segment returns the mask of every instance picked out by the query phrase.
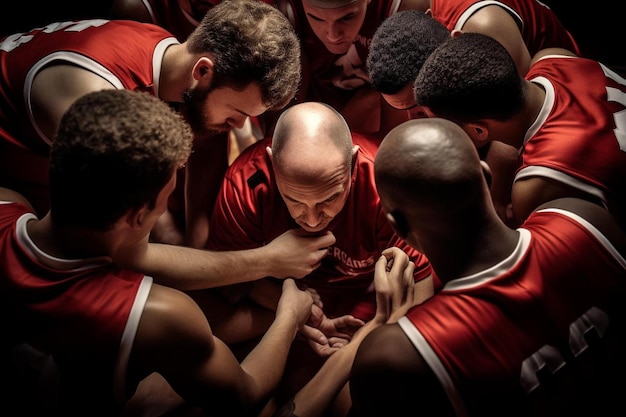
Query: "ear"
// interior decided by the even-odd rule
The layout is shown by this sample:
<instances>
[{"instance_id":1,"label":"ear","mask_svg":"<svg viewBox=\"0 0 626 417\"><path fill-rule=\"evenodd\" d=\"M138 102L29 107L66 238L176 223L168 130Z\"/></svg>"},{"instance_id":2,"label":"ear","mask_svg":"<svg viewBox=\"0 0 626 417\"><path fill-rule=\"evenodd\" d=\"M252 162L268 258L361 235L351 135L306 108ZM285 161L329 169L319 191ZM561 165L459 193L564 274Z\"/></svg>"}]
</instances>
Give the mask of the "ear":
<instances>
[{"instance_id":1,"label":"ear","mask_svg":"<svg viewBox=\"0 0 626 417\"><path fill-rule=\"evenodd\" d=\"M131 229L140 228L142 227L145 221L148 211L147 207L145 205L140 208L135 208L129 209L126 215L126 223Z\"/></svg>"},{"instance_id":2,"label":"ear","mask_svg":"<svg viewBox=\"0 0 626 417\"><path fill-rule=\"evenodd\" d=\"M408 236L409 230L408 223L405 218L403 214L397 211L395 211L386 214L386 217L392 227L400 238L404 239Z\"/></svg>"},{"instance_id":3,"label":"ear","mask_svg":"<svg viewBox=\"0 0 626 417\"><path fill-rule=\"evenodd\" d=\"M458 29L453 29L451 33L451 38L456 38L462 35L463 34L462 30Z\"/></svg>"},{"instance_id":4,"label":"ear","mask_svg":"<svg viewBox=\"0 0 626 417\"><path fill-rule=\"evenodd\" d=\"M202 56L204 57L199 58L195 64L193 68L192 75L195 80L200 80L207 77L209 83L212 78L213 73L214 69L214 64L212 59L206 56Z\"/></svg>"},{"instance_id":5,"label":"ear","mask_svg":"<svg viewBox=\"0 0 626 417\"><path fill-rule=\"evenodd\" d=\"M272 150L270 146L268 146L267 145L266 150L267 153L270 158L271 161L273 157L273 155Z\"/></svg>"},{"instance_id":6,"label":"ear","mask_svg":"<svg viewBox=\"0 0 626 417\"><path fill-rule=\"evenodd\" d=\"M477 148L481 148L486 145L490 142L489 133L489 128L487 124L482 122L473 122L465 124L465 130L468 134Z\"/></svg>"},{"instance_id":7,"label":"ear","mask_svg":"<svg viewBox=\"0 0 626 417\"><path fill-rule=\"evenodd\" d=\"M352 148L352 167L354 168L356 164L356 161L359 149L360 149L360 146L358 145L354 145Z\"/></svg>"}]
</instances>

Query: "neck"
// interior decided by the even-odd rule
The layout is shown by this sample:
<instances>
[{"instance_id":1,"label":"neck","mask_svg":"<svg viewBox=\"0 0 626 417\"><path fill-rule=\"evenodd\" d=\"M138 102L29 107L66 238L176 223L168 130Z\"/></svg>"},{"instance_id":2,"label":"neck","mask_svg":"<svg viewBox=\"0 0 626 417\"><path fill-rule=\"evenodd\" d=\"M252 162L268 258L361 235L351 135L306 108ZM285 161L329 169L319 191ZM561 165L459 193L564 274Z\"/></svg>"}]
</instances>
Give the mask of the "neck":
<instances>
[{"instance_id":1,"label":"neck","mask_svg":"<svg viewBox=\"0 0 626 417\"><path fill-rule=\"evenodd\" d=\"M482 223L480 227L464 227L465 230L450 230L450 235L440 235L427 242L423 242L422 247L439 279L445 283L461 277L477 273L493 266L510 256L517 244L520 233L508 227L499 220L487 223Z\"/></svg>"},{"instance_id":2,"label":"neck","mask_svg":"<svg viewBox=\"0 0 626 417\"><path fill-rule=\"evenodd\" d=\"M29 222L27 226L28 233L31 239L38 248L49 255L59 258L66 259L80 259L96 257L109 256L112 251L110 243L106 232L96 232L84 229L73 227L64 227L55 225L48 213L43 219Z\"/></svg>"},{"instance_id":3,"label":"neck","mask_svg":"<svg viewBox=\"0 0 626 417\"><path fill-rule=\"evenodd\" d=\"M159 98L167 102L183 102L183 92L191 87L191 67L188 61L193 57L186 50L186 43L181 44L172 45L167 48L164 54L161 66L159 82L159 89L156 93Z\"/></svg>"},{"instance_id":4,"label":"neck","mask_svg":"<svg viewBox=\"0 0 626 417\"><path fill-rule=\"evenodd\" d=\"M503 121L489 120L489 138L492 140L498 140L519 150L523 147L525 138L528 131L536 120L543 106L545 98L545 92L542 87L529 81L525 81L525 96L523 108L518 113L508 120Z\"/></svg>"}]
</instances>

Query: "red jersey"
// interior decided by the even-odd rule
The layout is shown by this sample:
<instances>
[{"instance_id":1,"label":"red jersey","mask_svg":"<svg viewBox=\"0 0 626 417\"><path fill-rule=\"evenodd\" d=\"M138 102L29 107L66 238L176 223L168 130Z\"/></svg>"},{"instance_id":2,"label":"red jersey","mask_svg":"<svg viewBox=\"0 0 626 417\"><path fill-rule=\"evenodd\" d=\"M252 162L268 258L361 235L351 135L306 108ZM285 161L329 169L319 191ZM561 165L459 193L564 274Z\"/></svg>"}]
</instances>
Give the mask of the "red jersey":
<instances>
[{"instance_id":1,"label":"red jersey","mask_svg":"<svg viewBox=\"0 0 626 417\"><path fill-rule=\"evenodd\" d=\"M614 331L623 332L623 324L615 319L624 317L624 297L626 293L626 261L597 229L577 215L558 209L547 209L533 213L520 229L518 246L511 256L487 270L448 282L434 297L411 309L397 322L437 376L458 416L533 415L550 407L542 401L559 391L553 383L585 384L586 380L576 379L591 353L616 341ZM617 356L610 356L608 360L619 358L624 354L621 350ZM564 415L556 412L538 415Z\"/></svg>"},{"instance_id":2,"label":"red jersey","mask_svg":"<svg viewBox=\"0 0 626 417\"><path fill-rule=\"evenodd\" d=\"M451 31L456 29L461 30L469 18L478 10L486 6L496 5L506 10L516 22L520 29L521 35L532 58L539 50L549 47L561 47L580 55L580 49L573 37L566 29L555 14L548 6L536 0L431 0L431 10L433 18L441 23Z\"/></svg>"},{"instance_id":3,"label":"red jersey","mask_svg":"<svg viewBox=\"0 0 626 417\"><path fill-rule=\"evenodd\" d=\"M307 20L301 1L287 0L278 0L276 5L291 21L301 40L302 52L311 68L307 67L311 78L306 99L308 101L321 101L331 105L340 111L354 93L354 90L370 83L366 67L366 62L372 37L381 22L397 11L401 0L381 0L373 1L368 4L364 21L361 28L348 52L342 55L333 54L327 50L323 43L312 30Z\"/></svg>"},{"instance_id":4,"label":"red jersey","mask_svg":"<svg viewBox=\"0 0 626 417\"><path fill-rule=\"evenodd\" d=\"M20 343L24 342L53 355L62 374L67 373L84 382L89 391L101 395L108 400L120 404L126 399L125 384L127 363L144 306L152 284L152 279L139 273L119 269L113 266L108 258L72 259L62 259L48 255L36 246L30 238L26 226L28 221L37 217L23 204L0 202L0 311L8 320L4 320L7 339Z\"/></svg>"},{"instance_id":5,"label":"red jersey","mask_svg":"<svg viewBox=\"0 0 626 417\"><path fill-rule=\"evenodd\" d=\"M42 198L47 201L47 169L51 138L47 138L35 125L30 105L32 81L37 73L48 65L65 62L88 70L102 77L119 89L139 90L158 95L161 61L167 47L178 42L170 33L155 25L122 20L116 21L95 19L54 23L45 27L34 29L29 32L10 35L0 41L0 184L21 192L29 198ZM38 201L32 202L39 207Z\"/></svg>"},{"instance_id":6,"label":"red jersey","mask_svg":"<svg viewBox=\"0 0 626 417\"><path fill-rule=\"evenodd\" d=\"M367 140L358 153L352 175L351 188L344 207L331 222L328 228L335 235L336 240L319 268L299 281L319 292L324 304L324 310L329 317L350 314L365 320L370 320L375 312L375 296L373 281L375 264L384 249L391 246L397 246L403 249L416 264L415 279L422 279L430 274L430 265L424 255L411 248L394 233L386 218L377 193L374 180L374 159L368 150ZM208 247L215 250L237 250L254 248L266 244L288 230L299 227L292 218L276 185L271 161L265 147L271 145L271 139L265 139L250 146L235 160L226 173L211 219ZM353 133L354 145L360 145L365 138Z\"/></svg>"},{"instance_id":7,"label":"red jersey","mask_svg":"<svg viewBox=\"0 0 626 417\"><path fill-rule=\"evenodd\" d=\"M626 208L626 139L621 130L625 125L622 121L626 106L626 80L600 63L589 59L557 56L547 56L535 63L526 76L527 79L542 86L546 93L544 105L538 117L526 134L525 142L521 151L521 165L515 177L515 181L529 177L543 177L572 186L595 196L610 208L615 204Z\"/></svg>"}]
</instances>

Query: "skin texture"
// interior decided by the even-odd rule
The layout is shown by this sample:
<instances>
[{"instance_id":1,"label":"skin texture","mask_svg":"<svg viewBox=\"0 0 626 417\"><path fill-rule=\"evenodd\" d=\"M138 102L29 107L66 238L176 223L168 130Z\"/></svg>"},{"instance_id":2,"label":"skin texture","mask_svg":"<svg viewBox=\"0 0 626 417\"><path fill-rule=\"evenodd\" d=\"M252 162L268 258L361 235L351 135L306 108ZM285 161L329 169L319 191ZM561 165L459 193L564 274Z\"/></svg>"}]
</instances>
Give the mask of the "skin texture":
<instances>
[{"instance_id":1,"label":"skin texture","mask_svg":"<svg viewBox=\"0 0 626 417\"><path fill-rule=\"evenodd\" d=\"M44 252L62 259L93 257L112 260L117 252L142 244L159 216L166 210L168 198L175 186L176 168L187 159L191 148L191 131L181 118L163 102L150 95L124 90L104 90L83 96L74 103L63 118L53 146L50 172L52 196L52 210L40 220L31 220L27 226L32 241ZM215 337L203 311L186 293L156 283L152 286L140 318L126 370L127 395L132 394L140 381L155 372L159 373L186 402L219 415L255 415L280 380L290 346L296 334L308 319L313 301L310 293L298 289L292 279L286 279L282 285L283 292L277 307L275 319L261 342L240 362L222 341ZM102 376L80 373L69 377L61 394L61 413L72 416L84 407L93 408L93 415L105 415L116 407L107 402L109 389L99 386ZM106 178L107 183L128 181L128 177L110 175L116 170L138 173L128 187L98 187L96 194L112 193L116 196L90 197L89 179ZM54 333L37 339L43 350L54 350L59 357L66 355L65 343L96 343L82 339L82 334L72 335L78 340L58 342ZM0 198L5 201L18 196L13 192L0 188ZM65 190L87 185L82 195L73 196ZM83 164L84 159L100 162L94 165ZM153 135L162 135L162 141L155 140ZM153 176L142 174L145 167Z\"/></svg>"},{"instance_id":2,"label":"skin texture","mask_svg":"<svg viewBox=\"0 0 626 417\"><path fill-rule=\"evenodd\" d=\"M387 135L376 156L376 182L385 210L397 230L412 246L421 248L432 263L434 270L444 283L479 272L507 258L515 248L519 233L509 228L501 221L493 207L484 173L487 168L481 161L469 137L458 125L439 117L409 121L399 126ZM360 344L350 376L350 387L353 404L350 416L372 416L403 415L407 409L407 398L420 403L421 415L451 416L456 415L441 384L427 363L397 324L387 324L375 330ZM597 226L615 245L624 254L625 237L607 211L587 201L574 199L560 199L541 207L561 207L579 214ZM428 308L428 304L414 308Z\"/></svg>"},{"instance_id":3,"label":"skin texture","mask_svg":"<svg viewBox=\"0 0 626 417\"><path fill-rule=\"evenodd\" d=\"M165 216L158 226L163 231L163 243L178 244L184 243L194 247L204 247L208 234L208 219L224 172L228 164L228 131L245 128L251 117L257 117L269 110L279 111L294 97L301 80L299 41L289 21L275 8L263 2L237 2L213 7L184 42L169 46L165 52L160 70L159 90L155 94L164 101L176 104L186 115L196 137L198 155L189 161L181 187L182 209L173 215L183 219L184 227L165 220L174 218ZM76 99L89 92L115 88L108 81L88 70L56 61L35 73L31 93L31 104L34 123L50 140L59 124L60 117ZM219 160L215 155L223 155L223 160L214 164L201 164L196 161ZM36 208L43 214L47 209L47 202L37 202ZM221 145L205 146L198 143L220 141ZM239 36L231 36L231 31L239 31ZM159 229L153 236L159 237ZM254 51L247 45L254 45ZM251 58L261 56L261 60Z\"/></svg>"},{"instance_id":4,"label":"skin texture","mask_svg":"<svg viewBox=\"0 0 626 417\"><path fill-rule=\"evenodd\" d=\"M415 95L418 102L428 107L433 115L456 121L470 137L478 150L497 140L518 150L524 147L525 137L542 109L546 95L544 88L520 76L507 52L498 42L484 35L468 33L453 40L430 56L415 82ZM512 213L518 225L538 206L550 200L569 196L597 202L597 198L565 183L539 177L533 177L515 181L511 190ZM462 77L456 78L466 80L459 83L448 83L449 74L460 71L472 76L468 78ZM574 56L570 51L552 47L548 52L566 56ZM620 217L619 210L614 210L615 214Z\"/></svg>"},{"instance_id":5,"label":"skin texture","mask_svg":"<svg viewBox=\"0 0 626 417\"><path fill-rule=\"evenodd\" d=\"M317 36L331 53L338 54L342 54L346 53L351 45L362 26L368 6L371 0L358 0L339 7L319 7L318 3L307 0L303 0L303 5L309 24Z\"/></svg>"},{"instance_id":6,"label":"skin texture","mask_svg":"<svg viewBox=\"0 0 626 417\"><path fill-rule=\"evenodd\" d=\"M291 215L299 226L310 232L318 232L324 230L330 222L343 208L351 186L351 166L353 158L358 150L358 146L352 146L352 139L345 123L334 110L318 103L304 103L287 110L280 118L275 132L272 148L268 148L268 152L272 158L277 185ZM298 141L293 139L298 131Z\"/></svg>"}]
</instances>

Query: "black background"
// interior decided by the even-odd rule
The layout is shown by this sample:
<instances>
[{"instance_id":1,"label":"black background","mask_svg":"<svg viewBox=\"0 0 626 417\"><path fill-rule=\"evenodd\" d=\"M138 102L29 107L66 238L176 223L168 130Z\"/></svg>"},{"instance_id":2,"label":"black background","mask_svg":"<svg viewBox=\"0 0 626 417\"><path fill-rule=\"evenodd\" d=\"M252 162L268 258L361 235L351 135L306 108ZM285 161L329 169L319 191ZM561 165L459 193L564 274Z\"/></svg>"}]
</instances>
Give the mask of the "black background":
<instances>
[{"instance_id":1,"label":"black background","mask_svg":"<svg viewBox=\"0 0 626 417\"><path fill-rule=\"evenodd\" d=\"M541 0L553 10L577 40L585 56L601 61L626 76L626 48L624 44L626 38L618 32L619 24L624 25L621 14L618 10L619 1L610 2L606 0L588 2L582 7L582 2L567 0ZM10 13L5 2L5 11L0 13L0 36L23 31L57 21L81 18L107 17L110 6L112 0L84 0L78 5L75 1L31 0L22 0L12 5Z\"/></svg>"}]
</instances>

